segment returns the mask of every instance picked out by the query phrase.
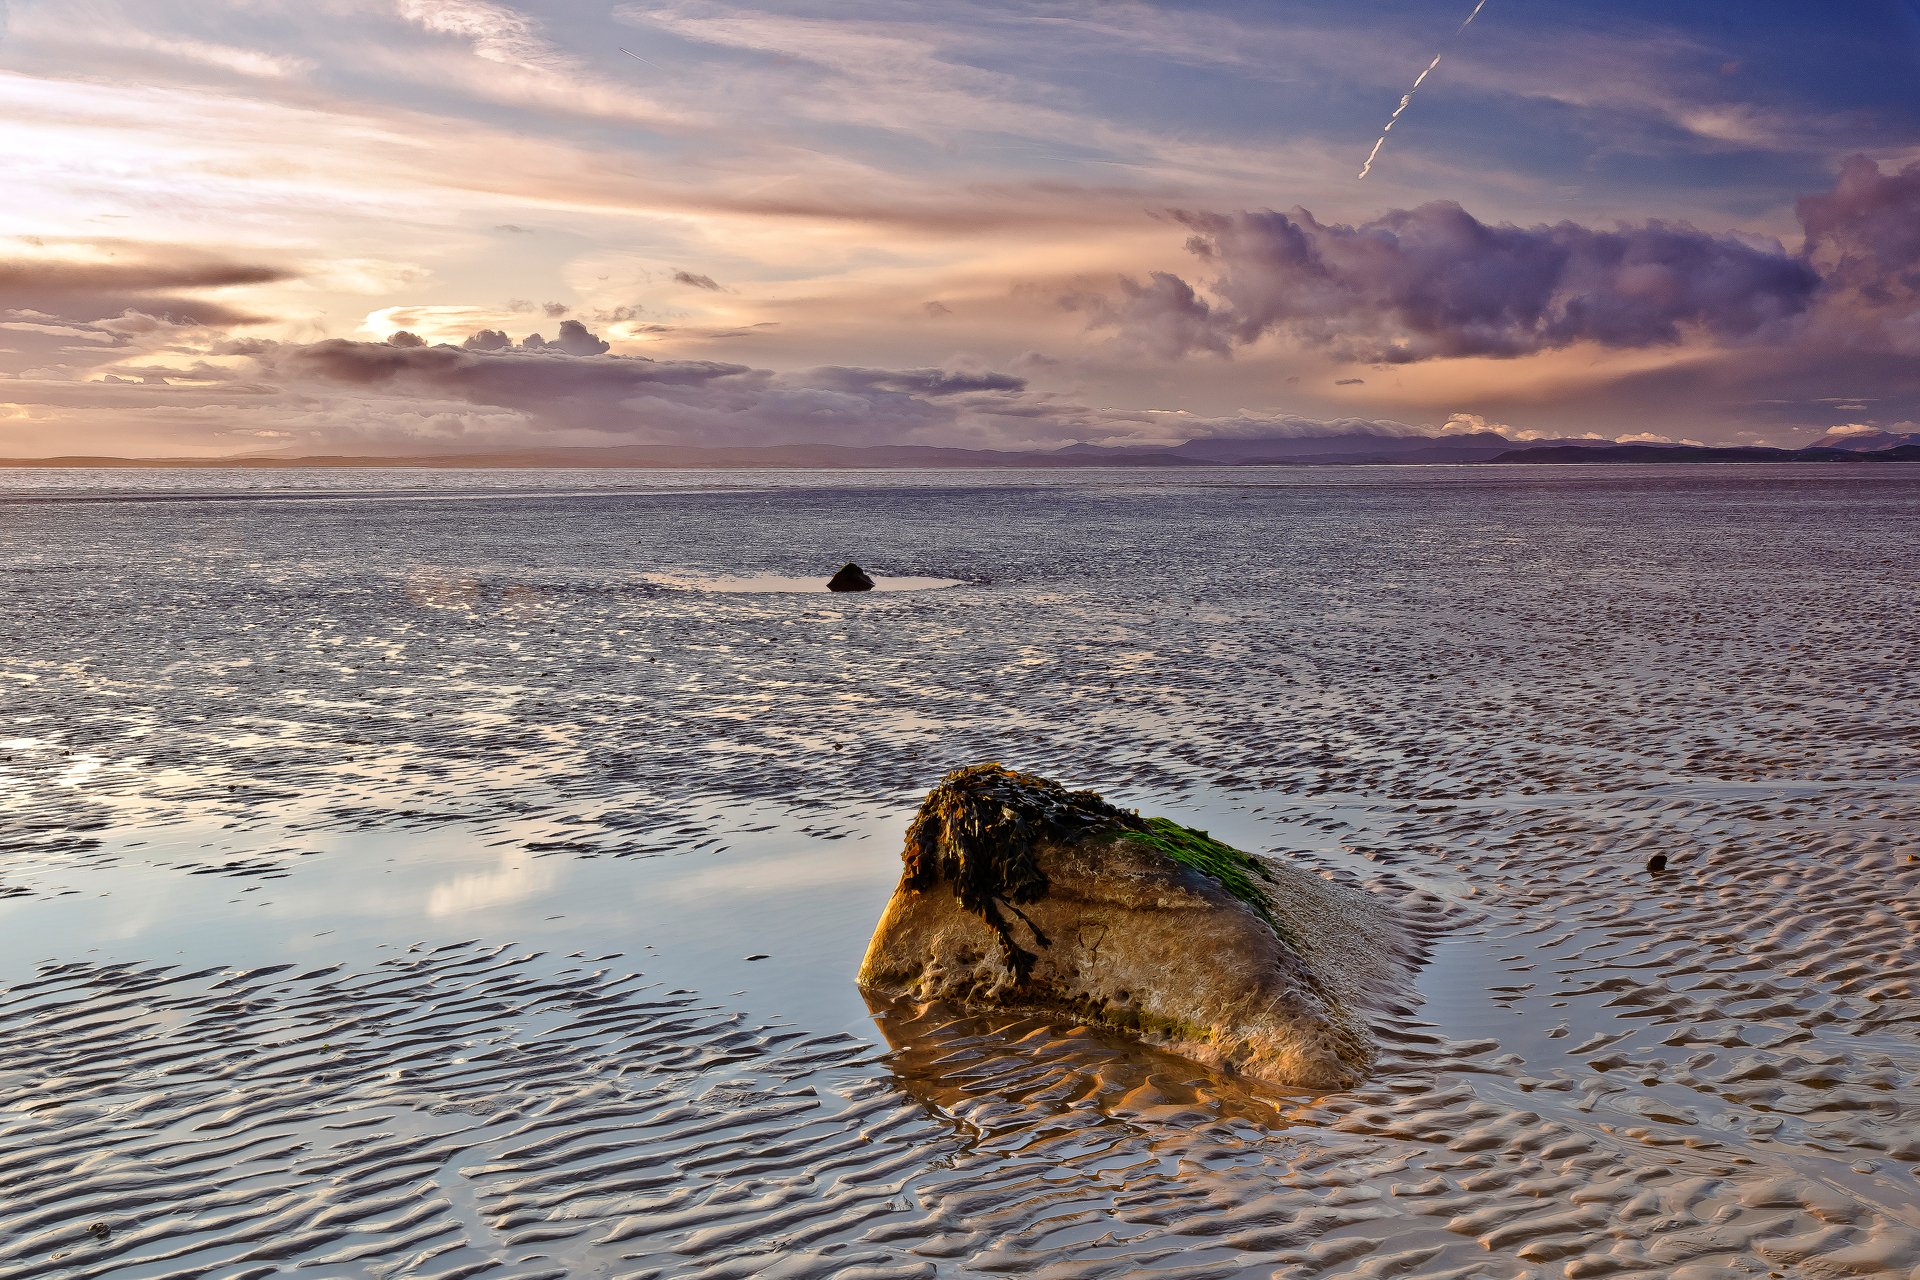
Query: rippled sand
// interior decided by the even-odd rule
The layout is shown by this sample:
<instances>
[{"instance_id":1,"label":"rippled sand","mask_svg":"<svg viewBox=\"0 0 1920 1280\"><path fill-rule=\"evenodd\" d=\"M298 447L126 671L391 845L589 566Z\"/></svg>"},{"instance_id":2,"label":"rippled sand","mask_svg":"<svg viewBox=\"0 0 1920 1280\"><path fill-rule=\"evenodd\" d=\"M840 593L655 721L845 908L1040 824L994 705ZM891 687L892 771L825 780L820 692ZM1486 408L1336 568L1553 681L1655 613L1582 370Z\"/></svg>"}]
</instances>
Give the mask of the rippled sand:
<instances>
[{"instance_id":1,"label":"rippled sand","mask_svg":"<svg viewBox=\"0 0 1920 1280\"><path fill-rule=\"evenodd\" d=\"M377 502L190 496L222 479L173 473L131 502L91 478L73 503L45 475L0 486L0 1276L1420 1276L1920 1277L1920 758L1914 666L1920 474L1750 469L1350 470L1058 476L684 477L641 493L590 493L559 475L537 496L385 493ZM896 874L899 835L917 797L950 765L986 757L1038 770L1368 886L1395 901L1429 949L1419 1000L1383 1024L1384 1069L1363 1089L1313 1098L1250 1088L1089 1030L861 1001L850 977ZM694 590L665 583L813 577L843 562L959 586L851 597Z\"/></svg>"}]
</instances>

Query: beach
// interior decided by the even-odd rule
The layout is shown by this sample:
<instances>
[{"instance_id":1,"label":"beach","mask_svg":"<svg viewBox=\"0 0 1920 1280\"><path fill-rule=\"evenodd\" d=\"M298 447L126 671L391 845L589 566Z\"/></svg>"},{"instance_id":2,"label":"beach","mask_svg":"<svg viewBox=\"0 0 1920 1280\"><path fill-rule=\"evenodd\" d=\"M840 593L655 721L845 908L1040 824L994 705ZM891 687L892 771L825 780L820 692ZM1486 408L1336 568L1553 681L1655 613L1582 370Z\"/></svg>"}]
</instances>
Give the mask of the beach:
<instances>
[{"instance_id":1,"label":"beach","mask_svg":"<svg viewBox=\"0 0 1920 1280\"><path fill-rule=\"evenodd\" d=\"M561 1277L1920 1277L1920 740L1912 646L1920 616L1920 472L1902 466L1200 467L1161 471L4 471L0 484L0 1277ZM1377 1025L1381 1067L1359 1088L1315 1096L1232 1080L1100 1030L937 1007L869 1004L852 983L919 798L951 768L988 759L1027 769L1376 893L1421 941L1418 997ZM830 596L825 578L855 560L883 590Z\"/></svg>"}]
</instances>

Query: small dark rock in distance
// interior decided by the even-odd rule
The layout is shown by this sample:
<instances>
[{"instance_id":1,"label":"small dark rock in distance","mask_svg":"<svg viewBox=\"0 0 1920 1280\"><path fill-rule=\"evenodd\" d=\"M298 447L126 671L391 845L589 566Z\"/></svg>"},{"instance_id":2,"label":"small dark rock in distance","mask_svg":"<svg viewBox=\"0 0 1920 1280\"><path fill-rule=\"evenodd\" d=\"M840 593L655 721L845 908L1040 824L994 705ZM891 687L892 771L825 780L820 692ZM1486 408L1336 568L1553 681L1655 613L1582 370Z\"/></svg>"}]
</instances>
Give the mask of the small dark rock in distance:
<instances>
[{"instance_id":1,"label":"small dark rock in distance","mask_svg":"<svg viewBox=\"0 0 1920 1280\"><path fill-rule=\"evenodd\" d=\"M835 592L845 592L868 591L874 589L874 582L859 565L850 562L846 564L832 576L827 585L827 590Z\"/></svg>"},{"instance_id":2,"label":"small dark rock in distance","mask_svg":"<svg viewBox=\"0 0 1920 1280\"><path fill-rule=\"evenodd\" d=\"M1648 858L1647 867L1649 871L1657 874L1665 871L1668 864L1667 856L1662 853L1657 853Z\"/></svg>"}]
</instances>

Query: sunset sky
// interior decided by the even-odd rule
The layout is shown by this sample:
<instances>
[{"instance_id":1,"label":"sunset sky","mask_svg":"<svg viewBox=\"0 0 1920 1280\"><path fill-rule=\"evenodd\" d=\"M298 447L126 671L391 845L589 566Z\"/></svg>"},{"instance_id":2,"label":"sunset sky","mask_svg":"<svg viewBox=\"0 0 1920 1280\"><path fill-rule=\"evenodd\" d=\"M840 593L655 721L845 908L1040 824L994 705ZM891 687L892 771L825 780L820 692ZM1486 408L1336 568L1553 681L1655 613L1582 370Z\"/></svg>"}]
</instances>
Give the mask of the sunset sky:
<instances>
[{"instance_id":1,"label":"sunset sky","mask_svg":"<svg viewBox=\"0 0 1920 1280\"><path fill-rule=\"evenodd\" d=\"M481 0L14 0L0 3L0 455L436 451L515 445L816 441L1026 447L1298 432L1349 421L1432 431L1499 423L1515 434L1805 443L1837 424L1920 427L1920 4L1489 0L1463 31L1471 0L955 3L920 0L639 4ZM1440 55L1363 179L1356 176L1403 93Z\"/></svg>"}]
</instances>

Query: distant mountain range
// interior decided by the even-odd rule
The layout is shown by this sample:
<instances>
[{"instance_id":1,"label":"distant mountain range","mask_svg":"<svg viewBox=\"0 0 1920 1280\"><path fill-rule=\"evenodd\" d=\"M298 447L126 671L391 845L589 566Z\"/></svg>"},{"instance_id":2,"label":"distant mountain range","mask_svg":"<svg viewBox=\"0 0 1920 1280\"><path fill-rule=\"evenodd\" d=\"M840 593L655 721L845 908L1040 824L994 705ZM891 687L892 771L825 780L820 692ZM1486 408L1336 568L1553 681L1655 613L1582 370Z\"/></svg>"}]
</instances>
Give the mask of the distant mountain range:
<instances>
[{"instance_id":1,"label":"distant mountain range","mask_svg":"<svg viewBox=\"0 0 1920 1280\"><path fill-rule=\"evenodd\" d=\"M932 469L947 468L1186 467L1190 466L1704 462L1763 461L1816 462L1920 462L1920 432L1902 435L1878 431L1831 434L1805 448L1678 445L1567 439L1517 441L1493 431L1440 435L1349 431L1281 436L1197 439L1170 446L1110 446L1075 444L1049 451L1009 451L910 445L785 444L750 446L634 445L603 447L556 447L450 453L333 455L258 454L217 458L136 459L77 455L30 459L0 459L0 467L226 467L249 468L339 467L422 468L713 468Z\"/></svg>"},{"instance_id":2,"label":"distant mountain range","mask_svg":"<svg viewBox=\"0 0 1920 1280\"><path fill-rule=\"evenodd\" d=\"M1875 429L1833 431L1806 448L1834 448L1858 452L1877 451L1908 445L1920 444L1920 432L1908 433L1892 433Z\"/></svg>"},{"instance_id":3,"label":"distant mountain range","mask_svg":"<svg viewBox=\"0 0 1920 1280\"><path fill-rule=\"evenodd\" d=\"M1793 450L1754 446L1729 447L1645 444L1619 444L1582 448L1552 447L1509 451L1489 460L1494 463L1674 463L1697 462L1776 462L1821 463L1920 462L1920 442L1874 450L1810 447Z\"/></svg>"}]
</instances>

